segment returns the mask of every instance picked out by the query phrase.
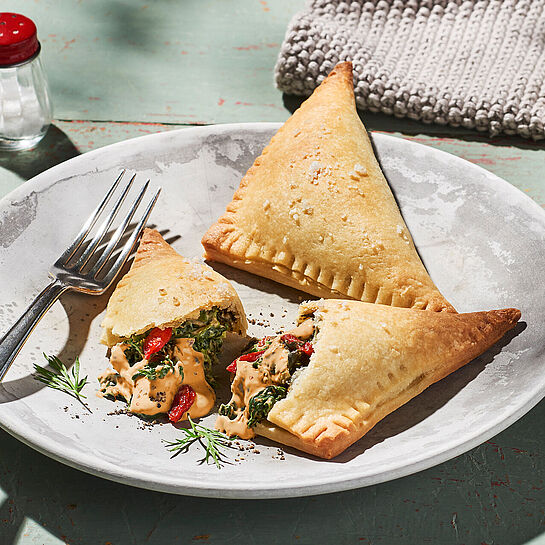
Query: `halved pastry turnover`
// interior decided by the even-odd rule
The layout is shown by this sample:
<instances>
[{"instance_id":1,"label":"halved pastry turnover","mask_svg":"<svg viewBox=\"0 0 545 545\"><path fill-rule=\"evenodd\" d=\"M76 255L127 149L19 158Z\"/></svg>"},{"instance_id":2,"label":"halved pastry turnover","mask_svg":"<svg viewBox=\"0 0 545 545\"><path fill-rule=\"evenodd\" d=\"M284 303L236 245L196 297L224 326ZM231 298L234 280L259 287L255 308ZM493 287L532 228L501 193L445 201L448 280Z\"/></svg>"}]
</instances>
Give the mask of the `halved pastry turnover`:
<instances>
[{"instance_id":1,"label":"halved pastry turnover","mask_svg":"<svg viewBox=\"0 0 545 545\"><path fill-rule=\"evenodd\" d=\"M99 376L100 396L127 401L131 412L146 415L155 415L168 412L171 421L206 415L214 405L215 395L207 377L210 367L215 361L228 331L244 335L247 327L246 317L240 300L234 289L226 279L206 265L194 260L187 260L177 253L156 230L145 229L131 268L119 282L109 301L102 325L103 333L102 342L111 348L110 368Z\"/></svg>"},{"instance_id":2,"label":"halved pastry turnover","mask_svg":"<svg viewBox=\"0 0 545 545\"><path fill-rule=\"evenodd\" d=\"M299 326L288 334L263 339L248 352L237 359L228 369L234 373L231 403L221 406L216 427L228 434L248 438L258 434L320 457L329 459L339 454L369 431L376 423L430 386L482 354L515 325L520 317L520 311L515 308L462 314L423 312L416 310L344 300L320 300L301 304L299 312Z\"/></svg>"},{"instance_id":3,"label":"halved pastry turnover","mask_svg":"<svg viewBox=\"0 0 545 545\"><path fill-rule=\"evenodd\" d=\"M402 307L440 311L454 311L432 281L418 255L410 234L376 158L367 133L357 114L353 90L352 64L347 62L338 65L274 136L243 178L224 215L207 231L202 240L206 258L226 263L320 297L331 298L347 298Z\"/></svg>"}]
</instances>

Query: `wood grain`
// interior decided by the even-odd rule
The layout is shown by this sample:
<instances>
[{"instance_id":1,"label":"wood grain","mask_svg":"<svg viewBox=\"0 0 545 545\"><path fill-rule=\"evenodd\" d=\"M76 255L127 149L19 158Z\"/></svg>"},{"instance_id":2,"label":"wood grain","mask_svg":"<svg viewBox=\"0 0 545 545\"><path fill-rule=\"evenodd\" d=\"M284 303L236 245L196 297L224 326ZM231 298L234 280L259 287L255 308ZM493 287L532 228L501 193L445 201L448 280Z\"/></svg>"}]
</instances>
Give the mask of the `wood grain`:
<instances>
[{"instance_id":1,"label":"wood grain","mask_svg":"<svg viewBox=\"0 0 545 545\"><path fill-rule=\"evenodd\" d=\"M0 544L80 545L171 544L353 544L512 545L545 543L538 536L545 531L545 427L545 406L543 402L496 438L453 460L412 476L359 490L309 498L263 501L226 501L179 497L136 489L95 478L56 463L0 431ZM304 0L7 0L1 9L21 12L35 19L43 47L43 61L50 80L57 122L37 150L0 155L0 196L49 167L86 151L131 137L202 123L285 120L301 99L283 96L273 87L273 67L288 21ZM474 132L436 127L364 112L366 126L436 147L472 161L507 180L545 206L545 145L510 138L492 139Z\"/></svg>"},{"instance_id":2,"label":"wood grain","mask_svg":"<svg viewBox=\"0 0 545 545\"><path fill-rule=\"evenodd\" d=\"M42 59L50 83L56 119L136 121L201 124L240 121L280 121L284 115L281 96L272 84L272 68L290 18L302 4L302 0L186 0L180 1L124 0L16 0L11 9L22 11L36 22L42 47Z\"/></svg>"}]
</instances>

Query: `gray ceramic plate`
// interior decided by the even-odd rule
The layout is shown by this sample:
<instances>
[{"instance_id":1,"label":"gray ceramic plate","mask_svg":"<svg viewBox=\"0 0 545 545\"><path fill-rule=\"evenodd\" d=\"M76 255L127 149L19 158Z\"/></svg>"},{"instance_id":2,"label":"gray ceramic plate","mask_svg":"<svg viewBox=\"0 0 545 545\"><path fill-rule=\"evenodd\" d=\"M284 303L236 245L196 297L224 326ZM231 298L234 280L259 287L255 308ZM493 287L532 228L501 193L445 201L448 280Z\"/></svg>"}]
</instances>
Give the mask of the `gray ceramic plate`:
<instances>
[{"instance_id":1,"label":"gray ceramic plate","mask_svg":"<svg viewBox=\"0 0 545 545\"><path fill-rule=\"evenodd\" d=\"M521 308L523 321L513 334L478 359L436 385L378 424L367 436L333 461L322 461L288 450L282 460L273 444L258 439L258 452L229 453L232 462L221 469L198 463L203 454L198 448L172 459L160 440L175 438L180 432L170 425L146 427L135 417L107 414L119 406L94 396L96 375L106 366L105 349L99 343L99 325L108 297L69 295L56 303L37 328L0 387L0 425L11 434L48 456L90 473L132 485L169 492L216 497L261 498L299 496L350 489L393 479L430 467L466 451L493 436L527 412L544 394L545 302L543 276L545 269L545 213L533 201L504 181L478 167L441 151L376 133L373 138L384 169L425 264L439 288L460 312L515 306ZM279 126L275 124L249 124L195 128L148 136L99 149L61 164L29 181L0 202L0 329L4 330L46 284L48 267L67 245L122 166L138 172L141 180L149 177L164 189L150 220L180 252L187 256L201 256L200 235L223 211L243 174ZM270 328L252 326L250 333L258 335L291 325L298 303L308 296L254 276L219 265L217 269L233 281L250 316L270 321ZM84 372L92 382L86 388L92 415L63 393L45 388L31 377L33 363L42 361L42 352L58 354L67 363L79 354ZM214 415L204 421L213 426Z\"/></svg>"}]
</instances>

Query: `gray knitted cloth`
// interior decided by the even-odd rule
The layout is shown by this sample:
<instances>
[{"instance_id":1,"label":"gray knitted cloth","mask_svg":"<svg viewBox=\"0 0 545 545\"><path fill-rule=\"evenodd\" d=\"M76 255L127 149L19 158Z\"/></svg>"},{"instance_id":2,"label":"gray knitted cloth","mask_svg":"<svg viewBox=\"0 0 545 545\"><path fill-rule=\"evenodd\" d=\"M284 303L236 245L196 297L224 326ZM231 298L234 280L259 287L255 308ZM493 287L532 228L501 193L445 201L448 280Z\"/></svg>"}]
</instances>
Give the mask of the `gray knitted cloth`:
<instances>
[{"instance_id":1,"label":"gray knitted cloth","mask_svg":"<svg viewBox=\"0 0 545 545\"><path fill-rule=\"evenodd\" d=\"M508 133L536 139L545 138L545 0L370 0L366 1L310 0L303 11L296 15L290 23L275 70L276 83L280 90L290 94L309 95L339 61L351 60L354 68L355 91L358 107L433 123L474 128L491 134Z\"/></svg>"}]
</instances>

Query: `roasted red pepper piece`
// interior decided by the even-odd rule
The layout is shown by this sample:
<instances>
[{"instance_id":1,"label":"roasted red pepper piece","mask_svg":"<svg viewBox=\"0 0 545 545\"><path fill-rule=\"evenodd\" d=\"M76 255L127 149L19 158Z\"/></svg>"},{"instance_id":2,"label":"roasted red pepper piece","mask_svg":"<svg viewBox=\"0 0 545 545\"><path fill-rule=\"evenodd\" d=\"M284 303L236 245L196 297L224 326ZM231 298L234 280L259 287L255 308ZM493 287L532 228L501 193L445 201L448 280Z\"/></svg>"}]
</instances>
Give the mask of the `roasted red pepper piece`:
<instances>
[{"instance_id":1,"label":"roasted red pepper piece","mask_svg":"<svg viewBox=\"0 0 545 545\"><path fill-rule=\"evenodd\" d=\"M236 372L237 366L238 361L254 362L266 351L264 350L261 351L253 352L246 354L241 355L241 356L233 361L226 369L227 371L232 372Z\"/></svg>"},{"instance_id":2,"label":"roasted red pepper piece","mask_svg":"<svg viewBox=\"0 0 545 545\"><path fill-rule=\"evenodd\" d=\"M303 344L303 341L291 334L285 334L281 336L281 341L285 344L289 351L294 351L292 350L300 349Z\"/></svg>"},{"instance_id":3,"label":"roasted red pepper piece","mask_svg":"<svg viewBox=\"0 0 545 545\"><path fill-rule=\"evenodd\" d=\"M172 406L168 413L169 420L174 423L178 422L190 408L194 402L196 394L192 387L184 384L180 388L174 398Z\"/></svg>"},{"instance_id":4,"label":"roasted red pepper piece","mask_svg":"<svg viewBox=\"0 0 545 545\"><path fill-rule=\"evenodd\" d=\"M152 355L160 351L170 339L172 336L172 328L159 329L161 328L153 328L146 338L143 345L144 357L145 359L149 360Z\"/></svg>"},{"instance_id":5,"label":"roasted red pepper piece","mask_svg":"<svg viewBox=\"0 0 545 545\"><path fill-rule=\"evenodd\" d=\"M239 357L238 360L242 361L253 362L257 360L264 352L264 350L261 351L248 353L249 354L244 354Z\"/></svg>"},{"instance_id":6,"label":"roasted red pepper piece","mask_svg":"<svg viewBox=\"0 0 545 545\"><path fill-rule=\"evenodd\" d=\"M296 343L298 344L302 342L299 338L298 338L292 334L285 334L281 336L281 340L286 343Z\"/></svg>"},{"instance_id":7,"label":"roasted red pepper piece","mask_svg":"<svg viewBox=\"0 0 545 545\"><path fill-rule=\"evenodd\" d=\"M314 351L312 343L307 341L307 342L304 343L301 349L303 353L310 357Z\"/></svg>"}]
</instances>

